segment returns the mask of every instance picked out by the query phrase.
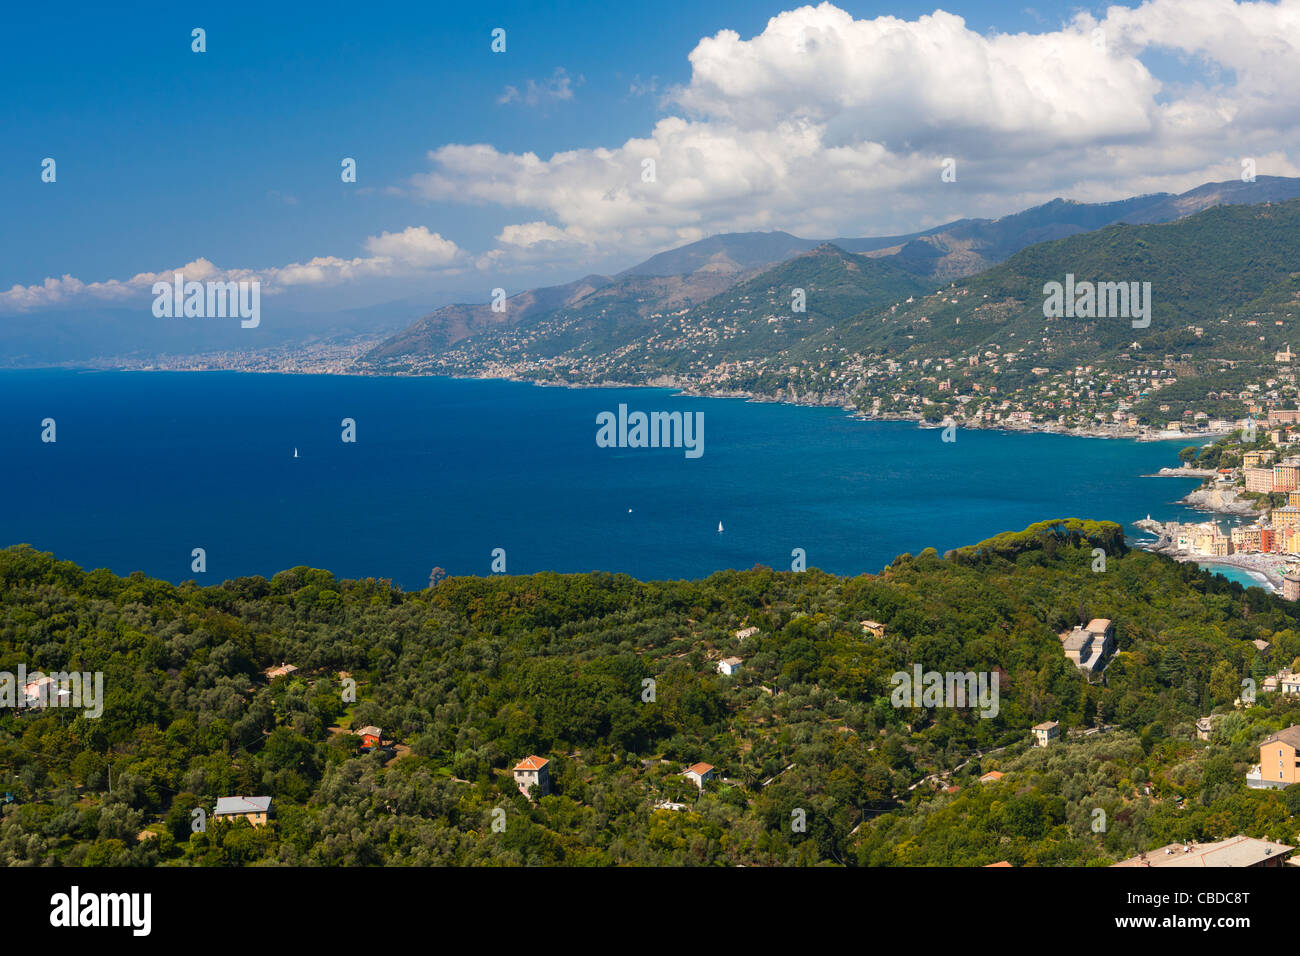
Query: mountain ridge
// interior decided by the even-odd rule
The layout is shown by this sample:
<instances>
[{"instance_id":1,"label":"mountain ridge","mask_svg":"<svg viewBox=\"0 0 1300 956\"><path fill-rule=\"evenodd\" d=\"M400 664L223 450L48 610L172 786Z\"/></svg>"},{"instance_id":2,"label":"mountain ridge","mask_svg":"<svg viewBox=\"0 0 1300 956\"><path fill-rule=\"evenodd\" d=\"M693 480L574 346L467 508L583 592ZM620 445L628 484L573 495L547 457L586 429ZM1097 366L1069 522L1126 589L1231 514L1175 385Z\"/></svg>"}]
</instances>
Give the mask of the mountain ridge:
<instances>
[{"instance_id":1,"label":"mountain ridge","mask_svg":"<svg viewBox=\"0 0 1300 956\"><path fill-rule=\"evenodd\" d=\"M808 240L783 231L721 234L661 252L612 276L589 276L571 283L522 292L506 300L504 311L493 312L488 305L450 305L431 311L366 354L358 367L380 371L386 366L419 367L419 359L484 334L494 334L570 310L591 307L596 293L628 310L618 318L642 333L645 318L685 303L695 306L827 242L849 253L885 260L916 276L939 281L976 275L1030 246L1125 222L1152 224L1184 218L1217 204L1244 204L1257 198L1300 198L1300 178L1258 176L1255 182L1207 183L1181 194L1155 193L1104 203L1084 203L1060 198L996 219L961 219L922 231L899 236Z\"/></svg>"}]
</instances>

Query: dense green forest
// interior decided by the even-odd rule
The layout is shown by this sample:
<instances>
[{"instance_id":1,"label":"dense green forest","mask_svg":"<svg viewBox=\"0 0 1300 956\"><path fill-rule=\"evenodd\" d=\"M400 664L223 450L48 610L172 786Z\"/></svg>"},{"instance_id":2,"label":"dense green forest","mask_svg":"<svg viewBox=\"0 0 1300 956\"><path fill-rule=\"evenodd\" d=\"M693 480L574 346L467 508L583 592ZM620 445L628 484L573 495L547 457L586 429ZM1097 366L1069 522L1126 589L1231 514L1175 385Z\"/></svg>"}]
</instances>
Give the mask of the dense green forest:
<instances>
[{"instance_id":1,"label":"dense green forest","mask_svg":"<svg viewBox=\"0 0 1300 956\"><path fill-rule=\"evenodd\" d=\"M514 864L834 865L1103 864L1176 839L1220 839L1240 832L1294 842L1300 792L1245 790L1243 775L1264 735L1300 720L1300 704L1268 694L1246 711L1233 710L1244 677L1260 677L1300 656L1296 606L1161 557L1127 549L1117 524L1055 520L952 552L901 556L879 574L842 578L818 572L726 571L700 581L644 582L609 573L449 579L412 594L375 579L347 581L308 567L206 587L86 570L22 546L0 551L0 669L103 671L106 697L100 719L57 708L0 715L0 768L12 797L0 818L0 860L9 865ZM890 701L891 675L919 663L926 671L998 673L1001 703L994 718L972 707L897 708ZM1114 620L1120 653L1092 682L1063 656L1056 633L1097 616ZM192 833L192 811L234 794L273 796L273 817L265 828L209 819L204 832ZM508 771L529 753L549 759L553 792L532 802L518 791ZM373 723L399 746L366 753L350 730ZM1064 735L1045 750L1030 746L1030 726L1059 719ZM679 773L697 761L714 765L717 776L700 791ZM1224 714L1210 742L1197 741L1192 722L1213 710ZM733 655L744 661L734 678L717 674L716 660ZM284 661L300 669L268 683L262 672ZM346 701L341 671L357 681L356 701ZM865 618L885 625L883 638L863 631ZM977 777L996 768L1002 781L981 786ZM1267 660L1251 641L1271 642Z\"/></svg>"}]
</instances>

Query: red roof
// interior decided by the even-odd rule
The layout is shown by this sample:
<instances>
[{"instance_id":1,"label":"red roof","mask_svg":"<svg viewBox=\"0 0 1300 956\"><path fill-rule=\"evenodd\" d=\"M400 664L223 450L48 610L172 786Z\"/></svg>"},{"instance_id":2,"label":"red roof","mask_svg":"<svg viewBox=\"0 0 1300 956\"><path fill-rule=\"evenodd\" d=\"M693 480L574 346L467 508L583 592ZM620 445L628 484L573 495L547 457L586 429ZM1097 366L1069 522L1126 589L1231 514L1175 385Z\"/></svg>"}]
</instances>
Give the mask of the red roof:
<instances>
[{"instance_id":1,"label":"red roof","mask_svg":"<svg viewBox=\"0 0 1300 956\"><path fill-rule=\"evenodd\" d=\"M687 768L687 772L693 772L701 776L715 769L713 766L703 762L699 762Z\"/></svg>"},{"instance_id":2,"label":"red roof","mask_svg":"<svg viewBox=\"0 0 1300 956\"><path fill-rule=\"evenodd\" d=\"M539 771L547 766L548 760L535 755L531 755L519 763L514 769L517 771Z\"/></svg>"}]
</instances>

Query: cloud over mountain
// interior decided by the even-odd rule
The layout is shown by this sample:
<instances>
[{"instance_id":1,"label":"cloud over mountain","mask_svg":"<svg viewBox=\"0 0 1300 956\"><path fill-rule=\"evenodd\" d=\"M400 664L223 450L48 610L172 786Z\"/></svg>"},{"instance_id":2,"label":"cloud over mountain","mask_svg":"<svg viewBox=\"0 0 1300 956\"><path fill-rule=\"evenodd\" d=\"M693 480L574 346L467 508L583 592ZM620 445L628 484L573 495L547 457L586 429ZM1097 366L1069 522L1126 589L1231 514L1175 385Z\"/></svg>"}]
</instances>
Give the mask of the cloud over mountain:
<instances>
[{"instance_id":1,"label":"cloud over mountain","mask_svg":"<svg viewBox=\"0 0 1300 956\"><path fill-rule=\"evenodd\" d=\"M860 20L828 2L780 13L752 38L728 29L698 40L689 55L689 79L661 90L663 113L643 134L605 145L560 150L548 156L468 142L443 143L427 153L428 169L412 178L407 192L434 203L484 205L510 217L488 248L470 252L423 226L366 238L359 257L321 256L279 267L217 271L216 278L261 278L268 291L391 276L450 274L469 269L497 274L543 267L579 273L618 267L652 253L721 232L782 230L804 236L884 235L908 232L964 217L996 217L1061 196L1093 202L1238 178L1248 157L1261 175L1299 176L1300 126L1300 0L1273 3L1224 0L1151 0L1133 8L1111 6L1100 20L1081 12L1068 22L1033 33L975 32L961 17L939 10L911 21L888 16ZM145 291L166 270L93 283L68 275L0 292L0 309L27 309L83 297L111 300ZM550 79L508 88L499 101L528 105L572 98L570 75L559 69ZM951 158L957 179L945 182L940 172Z\"/></svg>"},{"instance_id":2,"label":"cloud over mountain","mask_svg":"<svg viewBox=\"0 0 1300 956\"><path fill-rule=\"evenodd\" d=\"M898 232L965 215L993 215L1062 195L1092 201L1237 177L1242 157L1254 157L1261 173L1296 175L1294 114L1300 105L1300 3L1234 3L1229 0L1153 0L1134 9L1111 7L1102 21L1084 13L1057 29L1033 34L975 33L960 17L941 11L909 21L888 17L859 20L828 2L779 14L750 40L728 29L700 40L690 55L691 79L666 96L671 112L644 135L607 147L562 151L544 159L531 152L509 153L485 144L448 144L429 152L431 169L414 182L425 198L544 211L547 241L560 257L613 246L641 253L715 232L779 228L810 236ZM1200 78L1174 85L1157 79L1140 58L1146 53L1173 54L1192 63ZM956 160L957 182L940 182L941 163Z\"/></svg>"}]
</instances>

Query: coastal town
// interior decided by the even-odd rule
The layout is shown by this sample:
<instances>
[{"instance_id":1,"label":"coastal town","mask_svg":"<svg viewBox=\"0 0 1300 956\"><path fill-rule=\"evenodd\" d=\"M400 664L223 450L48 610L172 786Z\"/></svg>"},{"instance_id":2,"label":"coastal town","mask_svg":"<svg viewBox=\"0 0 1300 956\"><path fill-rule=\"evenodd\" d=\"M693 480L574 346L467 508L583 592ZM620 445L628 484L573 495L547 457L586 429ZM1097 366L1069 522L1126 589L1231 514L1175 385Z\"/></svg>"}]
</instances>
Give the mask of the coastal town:
<instances>
[{"instance_id":1,"label":"coastal town","mask_svg":"<svg viewBox=\"0 0 1300 956\"><path fill-rule=\"evenodd\" d=\"M1225 526L1218 518L1199 522L1157 522L1149 516L1135 524L1157 538L1145 547L1181 560L1192 560L1204 565L1225 564L1243 568L1291 601L1300 600L1300 409L1268 408L1262 421L1252 417L1238 422L1232 435L1206 446L1185 448L1180 454L1184 467L1164 469L1162 475L1202 477L1202 486L1183 499L1183 504L1240 518L1236 525Z\"/></svg>"},{"instance_id":2,"label":"coastal town","mask_svg":"<svg viewBox=\"0 0 1300 956\"><path fill-rule=\"evenodd\" d=\"M959 427L1152 440L1228 435L1241 420L1299 400L1295 367L1300 359L1287 340L1299 297L1262 304L1245 316L1229 310L1167 330L1156 342L1142 335L1100 343L1095 329L1041 316L1041 303L1009 299L977 279L903 297L891 305L848 318L828 315L815 320L789 314L790 283L800 281L793 263L776 267L754 282L701 303L656 308L639 297L628 305L646 309L644 337L604 350L569 343L590 340L592 318L580 309L560 309L534 321L467 337L439 350L368 356L357 361L351 372L498 378L575 386L654 386L680 389L684 394L845 408L865 419L955 424Z\"/></svg>"}]
</instances>

